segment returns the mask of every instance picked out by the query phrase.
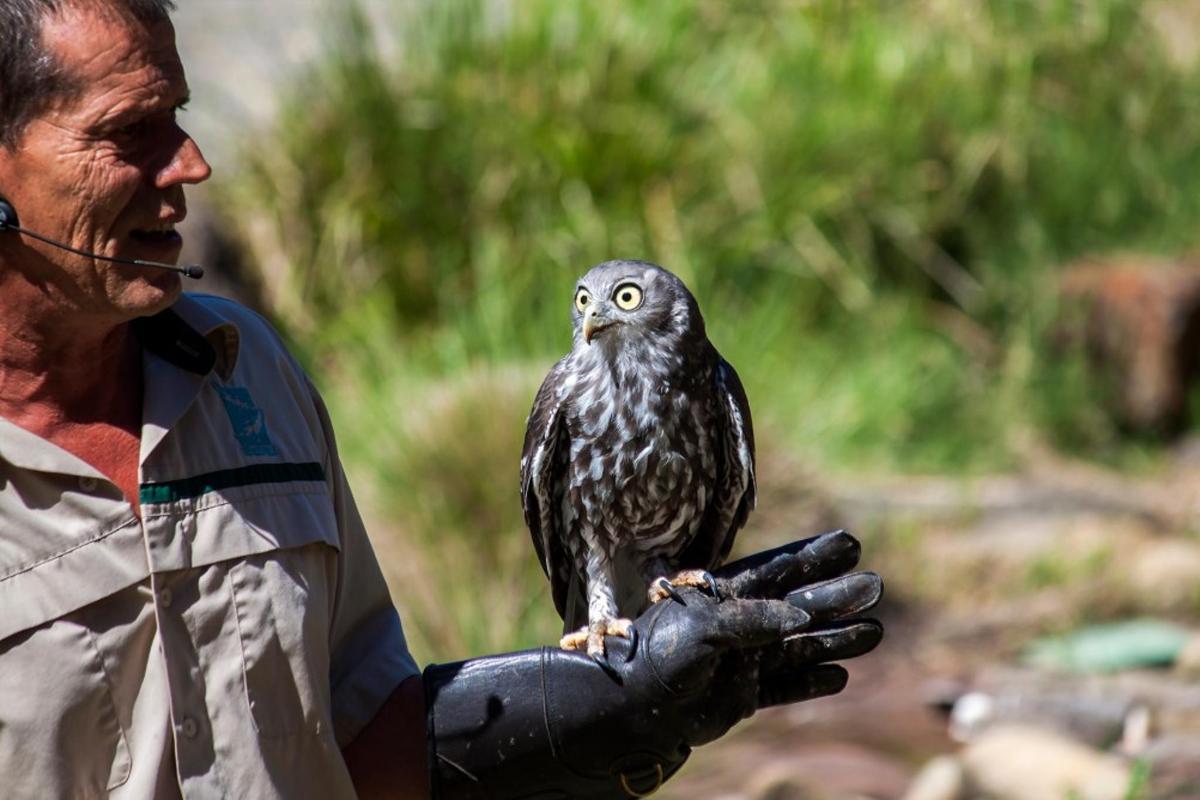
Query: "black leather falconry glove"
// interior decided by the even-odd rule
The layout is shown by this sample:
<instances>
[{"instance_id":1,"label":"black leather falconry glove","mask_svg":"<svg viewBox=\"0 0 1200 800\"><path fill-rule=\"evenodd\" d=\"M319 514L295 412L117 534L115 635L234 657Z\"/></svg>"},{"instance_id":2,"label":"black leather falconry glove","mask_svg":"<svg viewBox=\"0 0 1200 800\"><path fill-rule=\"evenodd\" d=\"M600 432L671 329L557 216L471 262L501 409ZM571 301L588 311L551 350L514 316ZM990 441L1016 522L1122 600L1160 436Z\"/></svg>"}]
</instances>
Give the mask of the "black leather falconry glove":
<instances>
[{"instance_id":1,"label":"black leather falconry glove","mask_svg":"<svg viewBox=\"0 0 1200 800\"><path fill-rule=\"evenodd\" d=\"M848 675L842 667L824 663L868 653L880 641L883 627L873 620L840 621L874 606L882 594L882 581L873 573L845 574L857 564L860 546L851 535L839 531L751 556L715 571L721 600L691 588L679 590L682 602L668 599L655 604L633 623L638 635L631 640L607 637L607 667L592 661L586 655L547 648L428 667L425 671L433 796L443 800L643 797L654 791L683 764L691 748L714 740L760 708L833 694L843 689Z\"/></svg>"}]
</instances>

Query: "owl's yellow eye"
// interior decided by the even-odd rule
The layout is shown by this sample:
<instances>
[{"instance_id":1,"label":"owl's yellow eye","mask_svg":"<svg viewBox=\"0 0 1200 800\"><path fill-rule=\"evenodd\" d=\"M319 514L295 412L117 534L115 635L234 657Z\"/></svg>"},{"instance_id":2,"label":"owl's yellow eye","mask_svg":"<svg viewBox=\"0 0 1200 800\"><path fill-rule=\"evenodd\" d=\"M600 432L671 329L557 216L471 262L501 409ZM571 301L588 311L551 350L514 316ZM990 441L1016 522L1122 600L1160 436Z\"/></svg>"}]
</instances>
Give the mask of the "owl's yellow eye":
<instances>
[{"instance_id":1,"label":"owl's yellow eye","mask_svg":"<svg viewBox=\"0 0 1200 800\"><path fill-rule=\"evenodd\" d=\"M637 285L630 283L619 285L613 294L613 298L619 308L626 311L630 311L635 309L642 304L643 296L643 292Z\"/></svg>"},{"instance_id":2,"label":"owl's yellow eye","mask_svg":"<svg viewBox=\"0 0 1200 800\"><path fill-rule=\"evenodd\" d=\"M577 292L575 298L575 306L578 311L582 313L592 301L590 293L585 288L580 288Z\"/></svg>"}]
</instances>

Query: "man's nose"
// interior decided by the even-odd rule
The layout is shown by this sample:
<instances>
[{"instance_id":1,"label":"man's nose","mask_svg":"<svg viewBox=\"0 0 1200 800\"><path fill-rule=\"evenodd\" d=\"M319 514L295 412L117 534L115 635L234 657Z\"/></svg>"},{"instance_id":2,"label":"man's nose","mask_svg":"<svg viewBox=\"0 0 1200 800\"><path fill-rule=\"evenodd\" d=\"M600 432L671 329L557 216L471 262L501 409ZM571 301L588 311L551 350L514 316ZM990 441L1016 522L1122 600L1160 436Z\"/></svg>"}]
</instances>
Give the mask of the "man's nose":
<instances>
[{"instance_id":1,"label":"man's nose","mask_svg":"<svg viewBox=\"0 0 1200 800\"><path fill-rule=\"evenodd\" d=\"M179 130L180 136L176 147L166 165L158 171L156 184L160 189L179 184L198 184L210 178L212 170L195 141L186 132Z\"/></svg>"}]
</instances>

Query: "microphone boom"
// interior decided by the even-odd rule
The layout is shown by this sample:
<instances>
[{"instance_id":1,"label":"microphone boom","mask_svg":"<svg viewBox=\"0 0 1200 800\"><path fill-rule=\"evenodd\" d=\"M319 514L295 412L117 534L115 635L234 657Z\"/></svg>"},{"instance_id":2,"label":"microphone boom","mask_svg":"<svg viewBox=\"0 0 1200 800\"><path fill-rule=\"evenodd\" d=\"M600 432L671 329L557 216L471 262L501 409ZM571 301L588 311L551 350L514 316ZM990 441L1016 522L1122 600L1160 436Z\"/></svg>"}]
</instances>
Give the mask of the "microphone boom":
<instances>
[{"instance_id":1,"label":"microphone boom","mask_svg":"<svg viewBox=\"0 0 1200 800\"><path fill-rule=\"evenodd\" d=\"M182 267L157 261L112 257L82 250L47 237L19 226L14 208L6 201L0 200L0 231L9 230L24 234L50 245L83 257L117 263L168 270L178 272L187 277L200 280L205 273L200 265L186 265Z\"/></svg>"}]
</instances>

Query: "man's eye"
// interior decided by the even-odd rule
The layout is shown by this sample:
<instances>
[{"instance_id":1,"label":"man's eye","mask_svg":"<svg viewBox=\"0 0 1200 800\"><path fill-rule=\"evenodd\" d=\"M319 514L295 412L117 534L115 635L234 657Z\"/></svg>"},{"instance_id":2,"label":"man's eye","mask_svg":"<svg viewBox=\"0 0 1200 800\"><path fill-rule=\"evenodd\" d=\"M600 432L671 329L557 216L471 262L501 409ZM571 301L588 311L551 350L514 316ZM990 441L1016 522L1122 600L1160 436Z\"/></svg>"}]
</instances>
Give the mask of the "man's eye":
<instances>
[{"instance_id":1,"label":"man's eye","mask_svg":"<svg viewBox=\"0 0 1200 800\"><path fill-rule=\"evenodd\" d=\"M126 142L147 134L153 127L165 125L173 125L177 123L177 116L179 112L185 110L186 106L182 104L173 108L148 115L132 121L113 129L110 134L111 139L121 142Z\"/></svg>"},{"instance_id":2,"label":"man's eye","mask_svg":"<svg viewBox=\"0 0 1200 800\"><path fill-rule=\"evenodd\" d=\"M124 125L118 128L114 132L114 136L118 138L130 138L143 131L147 125L144 119Z\"/></svg>"}]
</instances>

